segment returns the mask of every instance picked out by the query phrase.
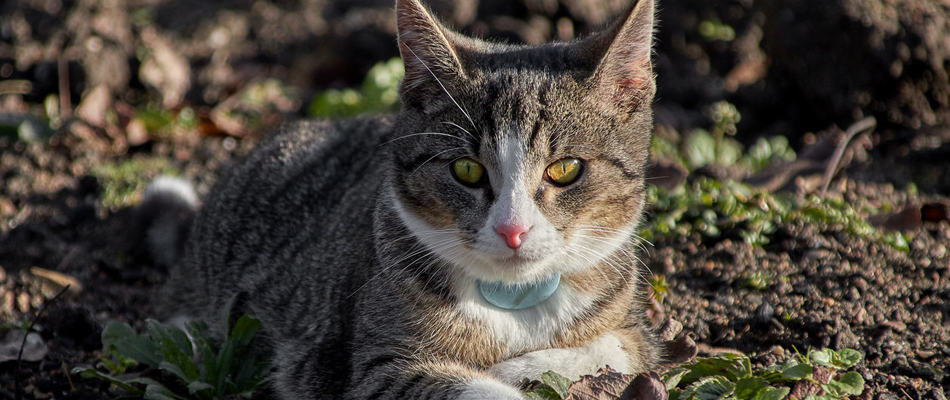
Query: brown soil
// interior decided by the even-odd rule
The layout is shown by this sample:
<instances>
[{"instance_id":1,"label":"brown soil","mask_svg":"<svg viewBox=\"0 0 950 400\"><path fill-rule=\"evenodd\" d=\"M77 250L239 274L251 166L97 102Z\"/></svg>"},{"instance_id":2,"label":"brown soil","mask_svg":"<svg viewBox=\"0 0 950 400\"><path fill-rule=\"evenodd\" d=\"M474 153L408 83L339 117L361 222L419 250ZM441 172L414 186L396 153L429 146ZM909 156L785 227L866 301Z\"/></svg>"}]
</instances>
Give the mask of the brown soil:
<instances>
[{"instance_id":1,"label":"brown soil","mask_svg":"<svg viewBox=\"0 0 950 400\"><path fill-rule=\"evenodd\" d=\"M0 398L14 398L14 381L19 379L24 399L109 397L106 385L66 374L74 366L96 364L102 324L115 318L138 326L155 311L154 299L167 274L136 252L131 210L102 205L103 185L91 172L104 164L157 157L167 160L205 194L218 173L234 156L246 153L274 122L303 115L280 105L268 111L265 126L251 133L230 131L212 121L213 108L263 77L275 77L297 88L296 99L305 101L318 89L357 84L373 62L395 56L390 1L248 1L226 2L158 1L28 0L0 4L0 81L23 80L32 85L25 94L5 86L0 95L0 117L40 110L47 95L69 91L58 104L66 109L83 102L96 86L108 88L107 108L114 111L114 120L61 118L59 127L30 142L0 130L0 318L4 323L30 321L63 284L33 274L32 266L59 272L80 283L37 318L36 327L50 348L43 361L23 363L17 378L15 361L0 362ZM683 132L708 124L703 108L717 100L728 99L743 112L740 140L783 133L797 149L812 141L807 132L847 123L861 115L874 114L881 122L868 158L855 160L832 185L845 200L888 204L897 209L947 201L950 192L950 130L946 126L948 105L938 98L946 93L947 48L938 40L946 25L948 7L929 1L888 2L885 8L853 1L827 2L827 18L794 19L795 12L809 1L788 2L787 9L768 9L750 1L669 1L663 3L657 62L660 90L656 122ZM950 224L945 216L907 228L909 253L848 234L844 228L781 224L768 246L748 246L731 230L716 239L700 236L657 240L644 259L653 272L667 277L670 289L660 310L682 322L708 352L724 347L755 355L756 362L769 363L810 347L856 348L867 357L857 368L868 382L870 398L945 398L950 382ZM607 10L585 1L470 1L433 3L449 21L469 33L512 41L537 42L585 33L627 2L609 0ZM193 107L202 123L197 130L141 138L129 126L135 107L158 102L173 110ZM706 40L698 33L699 21L717 19L736 28L734 42ZM854 55L802 68L796 54L840 51L842 45L859 46ZM782 33L815 42L839 33L849 41L813 47ZM142 74L150 56L159 61L162 79ZM897 23L903 18L925 18L935 23L920 26ZM765 287L746 284L755 273L768 277ZM909 59L901 50L905 41L914 41ZM894 61L899 59L904 75L893 76ZM874 56L874 64L847 58ZM851 72L861 79L837 81ZM176 50L164 60L162 47ZM785 29L798 21L801 31Z\"/></svg>"}]
</instances>

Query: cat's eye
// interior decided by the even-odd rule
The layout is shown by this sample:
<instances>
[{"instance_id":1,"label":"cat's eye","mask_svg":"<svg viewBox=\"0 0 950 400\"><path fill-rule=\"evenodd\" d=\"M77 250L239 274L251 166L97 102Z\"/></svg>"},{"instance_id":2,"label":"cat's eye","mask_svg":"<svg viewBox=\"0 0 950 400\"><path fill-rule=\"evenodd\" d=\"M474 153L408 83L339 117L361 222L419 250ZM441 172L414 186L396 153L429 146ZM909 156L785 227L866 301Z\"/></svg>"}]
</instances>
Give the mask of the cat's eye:
<instances>
[{"instance_id":1,"label":"cat's eye","mask_svg":"<svg viewBox=\"0 0 950 400\"><path fill-rule=\"evenodd\" d=\"M552 184L559 186L565 186L570 184L577 180L582 170L583 166L581 160L573 158L566 158L554 162L547 167L546 172L546 176Z\"/></svg>"},{"instance_id":2,"label":"cat's eye","mask_svg":"<svg viewBox=\"0 0 950 400\"><path fill-rule=\"evenodd\" d=\"M482 181L484 174L484 167L476 161L469 158L461 158L453 162L452 169L454 175L458 181L467 186L477 186Z\"/></svg>"}]
</instances>

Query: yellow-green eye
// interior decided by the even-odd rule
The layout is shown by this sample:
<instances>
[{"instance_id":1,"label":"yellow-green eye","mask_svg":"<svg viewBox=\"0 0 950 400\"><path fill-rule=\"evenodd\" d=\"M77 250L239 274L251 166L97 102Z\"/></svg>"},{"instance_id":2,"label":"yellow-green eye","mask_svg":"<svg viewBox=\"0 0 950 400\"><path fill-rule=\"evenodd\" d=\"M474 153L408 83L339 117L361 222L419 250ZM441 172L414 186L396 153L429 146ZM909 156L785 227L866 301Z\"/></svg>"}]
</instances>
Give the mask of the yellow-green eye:
<instances>
[{"instance_id":1,"label":"yellow-green eye","mask_svg":"<svg viewBox=\"0 0 950 400\"><path fill-rule=\"evenodd\" d=\"M546 168L546 174L549 180L556 185L564 186L574 182L578 178L582 168L582 162L578 159L570 158L567 158L556 161Z\"/></svg>"},{"instance_id":2,"label":"yellow-green eye","mask_svg":"<svg viewBox=\"0 0 950 400\"><path fill-rule=\"evenodd\" d=\"M469 158L462 158L454 161L452 169L455 176L461 183L470 186L475 186L481 181L484 174L484 167L477 162Z\"/></svg>"}]
</instances>

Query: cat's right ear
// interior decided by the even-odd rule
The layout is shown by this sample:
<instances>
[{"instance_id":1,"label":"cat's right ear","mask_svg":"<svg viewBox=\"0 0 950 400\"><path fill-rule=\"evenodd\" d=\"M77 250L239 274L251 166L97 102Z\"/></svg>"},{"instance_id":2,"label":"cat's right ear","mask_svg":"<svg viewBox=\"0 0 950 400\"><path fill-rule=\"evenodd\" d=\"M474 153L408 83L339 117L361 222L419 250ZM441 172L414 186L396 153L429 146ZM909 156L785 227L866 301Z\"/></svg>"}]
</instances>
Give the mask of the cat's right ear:
<instances>
[{"instance_id":1,"label":"cat's right ear","mask_svg":"<svg viewBox=\"0 0 950 400\"><path fill-rule=\"evenodd\" d=\"M453 42L452 34L442 26L418 0L396 0L396 6L398 41L400 53L405 66L405 75L400 86L400 93L404 102L429 104L442 100L449 101L449 89L465 75Z\"/></svg>"},{"instance_id":2,"label":"cat's right ear","mask_svg":"<svg viewBox=\"0 0 950 400\"><path fill-rule=\"evenodd\" d=\"M637 0L635 5L627 11L626 15L600 36L593 38L593 48L600 51L606 47L592 80L594 97L607 112L627 114L635 110L642 104L651 101L655 92L655 82L651 60L655 7L654 0Z\"/></svg>"}]
</instances>

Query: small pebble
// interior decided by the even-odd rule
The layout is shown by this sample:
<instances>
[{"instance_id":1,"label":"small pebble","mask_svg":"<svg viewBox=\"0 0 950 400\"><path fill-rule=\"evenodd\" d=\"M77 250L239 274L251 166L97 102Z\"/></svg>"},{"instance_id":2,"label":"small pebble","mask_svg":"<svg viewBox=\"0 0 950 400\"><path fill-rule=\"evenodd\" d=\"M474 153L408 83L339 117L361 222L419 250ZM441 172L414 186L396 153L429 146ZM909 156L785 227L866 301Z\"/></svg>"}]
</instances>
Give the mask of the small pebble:
<instances>
[{"instance_id":1,"label":"small pebble","mask_svg":"<svg viewBox=\"0 0 950 400\"><path fill-rule=\"evenodd\" d=\"M755 320L761 323L765 323L769 322L774 315L774 308L769 304L764 302L755 310Z\"/></svg>"},{"instance_id":2,"label":"small pebble","mask_svg":"<svg viewBox=\"0 0 950 400\"><path fill-rule=\"evenodd\" d=\"M25 313L29 311L31 306L30 301L31 299L29 293L21 292L17 297L17 305L18 309L21 313Z\"/></svg>"}]
</instances>

